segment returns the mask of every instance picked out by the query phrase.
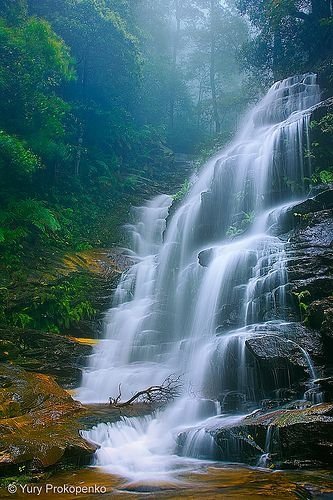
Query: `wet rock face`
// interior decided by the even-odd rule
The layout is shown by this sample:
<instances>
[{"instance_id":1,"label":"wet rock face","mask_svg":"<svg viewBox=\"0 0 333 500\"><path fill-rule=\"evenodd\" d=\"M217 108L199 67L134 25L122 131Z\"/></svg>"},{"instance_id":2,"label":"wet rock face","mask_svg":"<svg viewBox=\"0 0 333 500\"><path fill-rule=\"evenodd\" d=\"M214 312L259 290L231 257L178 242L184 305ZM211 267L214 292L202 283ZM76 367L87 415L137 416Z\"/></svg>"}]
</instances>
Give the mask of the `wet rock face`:
<instances>
[{"instance_id":1,"label":"wet rock face","mask_svg":"<svg viewBox=\"0 0 333 500\"><path fill-rule=\"evenodd\" d=\"M317 329L325 336L333 340L333 296L329 296L321 300L317 300L311 303L308 308L307 312L308 322L310 326Z\"/></svg>"},{"instance_id":2,"label":"wet rock face","mask_svg":"<svg viewBox=\"0 0 333 500\"><path fill-rule=\"evenodd\" d=\"M205 386L208 394L219 400L223 411L244 413L258 407L258 402L262 400L270 401L269 407L275 407L297 398L303 399L310 380L322 375L319 368L325 363L326 359L325 345L319 332L296 322L290 322L272 321L267 323L253 325L249 327L240 335L231 336L226 343L223 333L218 338L217 345L211 360L211 370ZM318 376L314 368L318 366Z\"/></svg>"},{"instance_id":3,"label":"wet rock face","mask_svg":"<svg viewBox=\"0 0 333 500\"><path fill-rule=\"evenodd\" d=\"M323 351L323 347L320 333L310 329L298 323L291 323L284 325L269 327L266 332L260 333L246 340L246 346L260 363L265 363L269 366L277 368L288 364L309 370L309 361L304 350L310 355L312 359L321 358Z\"/></svg>"},{"instance_id":4,"label":"wet rock face","mask_svg":"<svg viewBox=\"0 0 333 500\"><path fill-rule=\"evenodd\" d=\"M246 398L244 394L236 391L230 391L225 394L222 394L218 397L222 412L239 412L243 411L245 406Z\"/></svg>"},{"instance_id":5,"label":"wet rock face","mask_svg":"<svg viewBox=\"0 0 333 500\"><path fill-rule=\"evenodd\" d=\"M323 350L320 363L325 367L325 372L329 374L332 368L331 351L333 344L333 299L332 295L333 289L333 189L327 185L325 190L316 194L313 198L293 206L287 213L284 223L284 229L289 231L280 237L288 240L287 251L287 260L288 280L290 284L290 292L289 297L290 301L294 300L295 319L302 320L313 331L319 333L322 339ZM306 345L301 345L307 349Z\"/></svg>"},{"instance_id":6,"label":"wet rock face","mask_svg":"<svg viewBox=\"0 0 333 500\"><path fill-rule=\"evenodd\" d=\"M305 202L292 208L294 228L285 236L289 242L287 249L287 258L288 276L293 288L296 292L307 289L313 297L317 299L329 295L333 288L333 209L322 209L322 204L319 211L306 211L305 207L308 202ZM333 191L330 190L323 193L330 202L333 206ZM319 195L313 199L315 200L322 195Z\"/></svg>"},{"instance_id":7,"label":"wet rock face","mask_svg":"<svg viewBox=\"0 0 333 500\"><path fill-rule=\"evenodd\" d=\"M256 464L261 454L269 451L273 465L284 468L298 467L302 466L307 467L329 466L333 465L333 404L321 404L309 408L288 410L282 409L263 414L259 412L248 416L238 423L222 428L208 430L214 438L219 447L221 459Z\"/></svg>"},{"instance_id":8,"label":"wet rock face","mask_svg":"<svg viewBox=\"0 0 333 500\"><path fill-rule=\"evenodd\" d=\"M289 363L301 367L307 368L308 364L304 354L297 345L285 339L273 334L268 335L257 336L246 341L246 345L250 352L259 360L269 364L274 363L274 367L284 367Z\"/></svg>"},{"instance_id":9,"label":"wet rock face","mask_svg":"<svg viewBox=\"0 0 333 500\"><path fill-rule=\"evenodd\" d=\"M251 370L262 374L257 381L267 399L261 402L262 411L247 417L239 424L225 425L217 423L215 429L206 429L214 438L219 448L219 459L247 463L256 465L261 454L269 453L269 464L282 468L305 467L331 467L333 463L333 404L332 355L333 339L333 186L322 186L312 192L312 198L295 205L286 212L276 226L276 235L286 242L286 264L288 272L288 300L290 307L289 323L279 325L273 322L260 326L245 342L248 359L251 363ZM322 397L327 403L314 405L310 402L302 402L298 405L292 403L297 397L303 399L307 389ZM199 263L204 266L209 264L212 252L208 249L199 255ZM321 377L307 384L314 377L306 354L308 354ZM230 393L234 412L236 393Z\"/></svg>"},{"instance_id":10,"label":"wet rock face","mask_svg":"<svg viewBox=\"0 0 333 500\"><path fill-rule=\"evenodd\" d=\"M46 333L34 330L10 330L0 329L0 361L4 362L7 361L13 362L29 371L53 375L61 385L66 388L76 387L80 382L82 369L87 363L87 358L92 352L92 346L79 343L75 340L62 335L55 334L50 332Z\"/></svg>"},{"instance_id":11,"label":"wet rock face","mask_svg":"<svg viewBox=\"0 0 333 500\"><path fill-rule=\"evenodd\" d=\"M317 391L321 393L324 400L327 401L333 401L333 377L327 377L325 378L321 378L314 381L314 387L315 387Z\"/></svg>"},{"instance_id":12,"label":"wet rock face","mask_svg":"<svg viewBox=\"0 0 333 500\"><path fill-rule=\"evenodd\" d=\"M288 243L286 248L288 279L290 286L289 301L294 303L295 314L290 315L295 319L305 319L307 309L312 312L314 321L308 323L311 327L316 328L315 319L316 314L311 306L312 301L324 300L332 294L333 286L333 190L327 185L325 190L317 194L312 198L290 207L280 222L279 236Z\"/></svg>"},{"instance_id":13,"label":"wet rock face","mask_svg":"<svg viewBox=\"0 0 333 500\"><path fill-rule=\"evenodd\" d=\"M79 417L83 409L81 405L73 400L70 395L54 382L53 378L41 374L29 373L20 368L7 364L0 364L0 473L16 472L20 464L24 464L28 470L43 470L60 462L65 461L73 464L88 463L97 448L79 436Z\"/></svg>"},{"instance_id":14,"label":"wet rock face","mask_svg":"<svg viewBox=\"0 0 333 500\"><path fill-rule=\"evenodd\" d=\"M265 399L262 403L263 410L247 417L240 423L208 430L219 446L219 459L248 463L256 465L261 454L269 453L269 463L275 466L284 468L301 467L325 467L333 465L333 405L328 403L318 405L302 402L300 409L287 402L301 396L300 389L306 389L306 380L312 377L309 362L304 352L307 352L316 366L324 367L323 372L330 374L332 366L331 354L333 345L333 189L327 186L324 192L317 192L313 198L292 207L284 216L277 228L277 234L287 242L287 262L289 289L289 303L294 302L294 312L289 317L295 321L285 325L267 324L246 340L247 351L254 357L262 377L262 384L267 394L276 382L271 375L278 379L278 386L287 388L282 392L275 391L276 399ZM331 376L325 376L314 381L311 389L322 396L324 401L333 401L333 382ZM288 385L286 373L292 376L293 386ZM200 256L203 264L208 254Z\"/></svg>"}]
</instances>

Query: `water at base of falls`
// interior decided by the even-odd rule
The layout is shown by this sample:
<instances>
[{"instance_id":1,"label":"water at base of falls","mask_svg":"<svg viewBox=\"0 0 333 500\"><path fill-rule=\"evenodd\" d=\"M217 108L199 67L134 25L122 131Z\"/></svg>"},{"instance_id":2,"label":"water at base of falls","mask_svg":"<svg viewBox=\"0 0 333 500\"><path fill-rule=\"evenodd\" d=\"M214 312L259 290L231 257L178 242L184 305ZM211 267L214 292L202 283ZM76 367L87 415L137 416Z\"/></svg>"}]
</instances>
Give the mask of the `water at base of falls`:
<instances>
[{"instance_id":1,"label":"water at base of falls","mask_svg":"<svg viewBox=\"0 0 333 500\"><path fill-rule=\"evenodd\" d=\"M94 466L100 466L106 472L122 476L132 481L163 481L197 467L199 460L203 465L217 458L217 447L212 437L209 433L209 426L222 425L231 425L240 421L244 415L234 416L220 416L207 419L192 426L180 423L181 407L167 409L167 415L163 412L144 417L134 418L123 417L119 422L100 424L89 431L82 431L82 436L88 440L100 445L95 457ZM177 450L176 437L186 430L187 435L180 454L176 454ZM179 415L176 424L174 413ZM187 403L192 404L188 399ZM181 406L185 406L183 401Z\"/></svg>"},{"instance_id":2,"label":"water at base of falls","mask_svg":"<svg viewBox=\"0 0 333 500\"><path fill-rule=\"evenodd\" d=\"M86 402L106 402L117 395L120 383L123 400L152 385L158 385L171 375L181 375L183 387L181 395L164 409L148 417L123 419L113 424L101 424L82 435L100 445L94 463L110 472L133 479L162 477L191 466L191 460L213 460L218 457L218 450L210 432L214 427L230 427L239 421L267 396L267 390L262 383L260 371L249 354L246 342L256 335L283 336L286 321L288 277L285 265L285 243L276 236L276 229L286 209L306 194L305 178L311 176L311 167L303 152L308 148L308 126L312 107L321 99L315 75L308 74L277 82L247 116L240 132L233 143L208 163L175 213L167 219L172 199L165 195L159 196L137 210L137 224L128 227L133 238L132 253L135 263L123 276L115 294L113 307L106 315L107 330L105 338L95 350L89 369L84 374L78 398ZM311 359L302 347L298 346L304 355L304 362L312 379L314 375Z\"/></svg>"}]
</instances>

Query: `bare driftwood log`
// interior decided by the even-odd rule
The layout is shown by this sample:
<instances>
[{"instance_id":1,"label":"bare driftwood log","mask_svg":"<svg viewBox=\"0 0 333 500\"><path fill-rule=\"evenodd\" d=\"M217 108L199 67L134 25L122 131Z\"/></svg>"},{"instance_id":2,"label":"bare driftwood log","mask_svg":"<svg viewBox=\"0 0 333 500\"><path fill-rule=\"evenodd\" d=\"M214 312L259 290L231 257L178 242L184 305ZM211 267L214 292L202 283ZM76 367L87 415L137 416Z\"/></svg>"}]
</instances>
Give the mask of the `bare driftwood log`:
<instances>
[{"instance_id":1,"label":"bare driftwood log","mask_svg":"<svg viewBox=\"0 0 333 500\"><path fill-rule=\"evenodd\" d=\"M135 402L140 403L160 405L162 406L179 396L181 387L181 376L168 376L161 385L151 386L143 390L136 393L129 399L127 401L121 402L121 384L119 384L118 394L117 397L110 397L109 402L111 406L118 408L129 406Z\"/></svg>"}]
</instances>

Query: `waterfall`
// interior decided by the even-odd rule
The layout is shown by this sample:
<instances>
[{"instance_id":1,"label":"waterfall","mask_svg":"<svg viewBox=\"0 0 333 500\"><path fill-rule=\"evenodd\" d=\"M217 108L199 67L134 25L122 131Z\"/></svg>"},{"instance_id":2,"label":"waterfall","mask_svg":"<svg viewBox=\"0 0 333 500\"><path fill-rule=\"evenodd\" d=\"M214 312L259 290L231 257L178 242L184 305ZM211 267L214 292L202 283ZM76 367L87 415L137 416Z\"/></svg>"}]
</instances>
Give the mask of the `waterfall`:
<instances>
[{"instance_id":1,"label":"waterfall","mask_svg":"<svg viewBox=\"0 0 333 500\"><path fill-rule=\"evenodd\" d=\"M304 178L311 176L311 166L304 153L309 146L308 126L312 107L321 100L316 75L306 74L275 83L265 96L247 115L235 140L206 164L180 207L170 216L171 196L160 195L137 210L137 223L128 227L133 242L132 253L134 264L123 276L115 294L113 306L106 316L106 337L96 348L89 368L85 371L78 398L86 402L107 402L110 396L116 396L121 383L123 399L153 384L161 384L171 374L181 375L183 382L182 395L165 409L143 419L126 419L114 424L102 424L83 435L101 446L96 455L96 464L116 473L133 478L166 473L184 466L185 459L177 456L177 437L185 428L193 430L185 454L195 457L207 457L207 450L215 448L206 432L207 420L218 421L220 426L229 425L230 415L220 414L215 401L232 401L245 399L255 404L263 395L257 370L248 359L246 340L261 331L263 325L286 320L286 290L288 278L285 266L285 244L275 234L275 227L284 211L307 192ZM233 418L239 418L241 408L236 403ZM203 451L198 450L203 441Z\"/></svg>"},{"instance_id":2,"label":"waterfall","mask_svg":"<svg viewBox=\"0 0 333 500\"><path fill-rule=\"evenodd\" d=\"M266 453L262 454L258 462L258 467L262 467L267 468L270 464L271 460L272 446L273 436L274 430L275 430L273 426L269 425L267 429L266 436L264 452Z\"/></svg>"}]
</instances>

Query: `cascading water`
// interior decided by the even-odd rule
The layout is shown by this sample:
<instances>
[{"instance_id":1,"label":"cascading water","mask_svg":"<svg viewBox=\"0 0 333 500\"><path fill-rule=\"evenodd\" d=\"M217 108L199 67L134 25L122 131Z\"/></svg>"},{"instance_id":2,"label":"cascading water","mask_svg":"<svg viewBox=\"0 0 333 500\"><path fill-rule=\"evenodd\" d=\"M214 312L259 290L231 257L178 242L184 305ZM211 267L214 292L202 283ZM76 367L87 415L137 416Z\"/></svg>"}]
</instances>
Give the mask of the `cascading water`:
<instances>
[{"instance_id":1,"label":"cascading water","mask_svg":"<svg viewBox=\"0 0 333 500\"><path fill-rule=\"evenodd\" d=\"M308 128L311 109L321 98L315 75L308 74L277 82L247 116L240 133L231 145L209 161L181 205L168 220L168 212L173 199L165 195L159 196L138 210L138 224L128 227L133 237L133 257L136 263L123 276L115 295L113 308L106 314L107 334L95 351L89 368L84 374L78 398L87 402L107 402L110 396L116 396L121 383L123 399L153 384L161 384L171 373L183 376L183 394L165 409L150 417L122 420L115 424L102 424L84 434L86 438L100 444L95 463L110 471L132 478L166 473L182 466L184 460L177 456L177 435L184 429L191 429L180 453L197 458L205 458L216 451L209 432L210 425L226 426L238 419L245 401L249 408L266 395L258 371L248 358L246 340L285 322L287 275L285 267L285 244L275 235L275 227L286 208L295 202L294 191L300 196L305 193L304 178L311 175L309 162L304 159L304 151L308 146ZM218 415L217 400L222 404L222 410L234 411L234 416Z\"/></svg>"}]
</instances>

